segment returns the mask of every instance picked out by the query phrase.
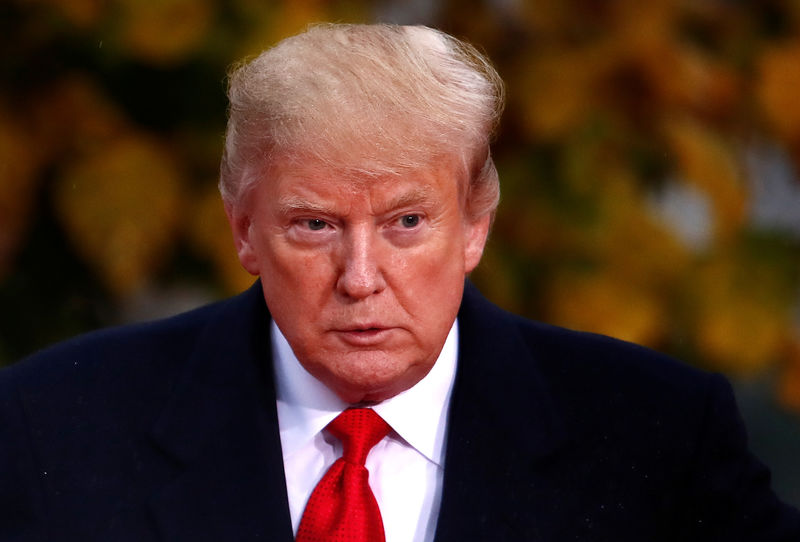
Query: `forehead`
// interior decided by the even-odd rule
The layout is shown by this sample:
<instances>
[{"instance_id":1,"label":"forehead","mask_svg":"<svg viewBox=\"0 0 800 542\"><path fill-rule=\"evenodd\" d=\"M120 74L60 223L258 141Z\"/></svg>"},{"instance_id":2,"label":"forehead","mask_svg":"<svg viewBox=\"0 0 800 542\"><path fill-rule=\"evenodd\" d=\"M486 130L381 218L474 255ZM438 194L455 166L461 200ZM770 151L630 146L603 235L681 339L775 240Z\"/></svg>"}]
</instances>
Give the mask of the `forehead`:
<instances>
[{"instance_id":1,"label":"forehead","mask_svg":"<svg viewBox=\"0 0 800 542\"><path fill-rule=\"evenodd\" d=\"M333 168L311 162L307 163L283 163L274 168L262 182L266 191L277 204L305 200L335 200L343 202L354 201L366 198L382 206L391 205L398 206L415 203L446 203L450 200L459 202L461 194L459 176L450 162L446 161L438 165L419 169L378 174L361 168Z\"/></svg>"}]
</instances>

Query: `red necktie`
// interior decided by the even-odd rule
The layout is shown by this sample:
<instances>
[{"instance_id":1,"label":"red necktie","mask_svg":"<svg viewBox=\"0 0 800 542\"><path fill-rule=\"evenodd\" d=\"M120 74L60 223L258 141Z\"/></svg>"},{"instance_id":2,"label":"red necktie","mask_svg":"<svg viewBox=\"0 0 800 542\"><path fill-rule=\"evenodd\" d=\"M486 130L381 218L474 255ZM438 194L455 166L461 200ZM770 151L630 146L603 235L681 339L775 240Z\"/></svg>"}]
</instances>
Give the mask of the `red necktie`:
<instances>
[{"instance_id":1,"label":"red necktie","mask_svg":"<svg viewBox=\"0 0 800 542\"><path fill-rule=\"evenodd\" d=\"M313 491L305 508L296 537L297 542L381 542L385 540L383 524L377 502L368 484L369 473L365 466L365 460L373 446L388 434L390 427L377 413L367 408L352 408L344 411L327 426L328 430L343 443L343 456L336 461L325 474Z\"/></svg>"}]
</instances>

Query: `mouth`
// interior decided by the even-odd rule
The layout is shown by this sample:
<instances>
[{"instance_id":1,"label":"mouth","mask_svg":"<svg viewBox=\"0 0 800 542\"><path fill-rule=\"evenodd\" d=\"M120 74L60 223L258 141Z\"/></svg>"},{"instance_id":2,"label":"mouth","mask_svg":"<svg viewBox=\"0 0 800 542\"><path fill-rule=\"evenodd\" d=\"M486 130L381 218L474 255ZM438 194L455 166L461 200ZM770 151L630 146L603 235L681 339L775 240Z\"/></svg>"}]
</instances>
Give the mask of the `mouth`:
<instances>
[{"instance_id":1,"label":"mouth","mask_svg":"<svg viewBox=\"0 0 800 542\"><path fill-rule=\"evenodd\" d=\"M334 330L334 333L343 341L353 346L367 346L374 345L386 339L391 333L393 328L384 326L377 324L360 325L350 326Z\"/></svg>"}]
</instances>

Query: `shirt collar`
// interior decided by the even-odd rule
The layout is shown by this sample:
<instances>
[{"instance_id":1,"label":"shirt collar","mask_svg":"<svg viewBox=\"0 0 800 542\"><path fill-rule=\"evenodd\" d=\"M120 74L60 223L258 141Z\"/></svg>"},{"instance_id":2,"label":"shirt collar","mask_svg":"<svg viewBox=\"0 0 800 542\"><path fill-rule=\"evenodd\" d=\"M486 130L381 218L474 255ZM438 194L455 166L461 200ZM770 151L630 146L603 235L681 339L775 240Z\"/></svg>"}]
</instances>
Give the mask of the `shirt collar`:
<instances>
[{"instance_id":1,"label":"shirt collar","mask_svg":"<svg viewBox=\"0 0 800 542\"><path fill-rule=\"evenodd\" d=\"M458 349L458 325L454 321L441 352L428 374L413 387L372 407L394 430L403 440L437 465L443 466L445 434L449 409L449 401L455 377ZM276 324L272 320L270 331L275 374L277 406L283 454L288 456L308 443L341 412L349 406L303 368Z\"/></svg>"}]
</instances>

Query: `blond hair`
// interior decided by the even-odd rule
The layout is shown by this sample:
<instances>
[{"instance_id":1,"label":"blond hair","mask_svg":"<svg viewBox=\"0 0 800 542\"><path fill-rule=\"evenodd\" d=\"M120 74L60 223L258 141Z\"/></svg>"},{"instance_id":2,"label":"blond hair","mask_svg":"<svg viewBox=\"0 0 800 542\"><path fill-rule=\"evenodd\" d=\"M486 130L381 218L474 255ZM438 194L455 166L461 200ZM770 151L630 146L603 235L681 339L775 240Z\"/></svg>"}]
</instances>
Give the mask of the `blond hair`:
<instances>
[{"instance_id":1,"label":"blond hair","mask_svg":"<svg viewBox=\"0 0 800 542\"><path fill-rule=\"evenodd\" d=\"M499 197L499 179L488 147L503 108L503 86L497 72L475 48L439 31L421 26L321 24L282 41L253 60L236 66L229 75L229 117L220 177L220 190L227 205L239 202L248 189L267 176L274 165L308 160L341 175L354 174L372 176L397 175L431 167L445 159L455 159L465 181L463 185L467 217L476 218L495 211Z\"/></svg>"}]
</instances>

